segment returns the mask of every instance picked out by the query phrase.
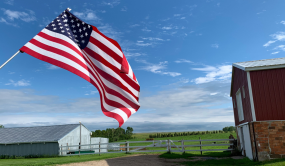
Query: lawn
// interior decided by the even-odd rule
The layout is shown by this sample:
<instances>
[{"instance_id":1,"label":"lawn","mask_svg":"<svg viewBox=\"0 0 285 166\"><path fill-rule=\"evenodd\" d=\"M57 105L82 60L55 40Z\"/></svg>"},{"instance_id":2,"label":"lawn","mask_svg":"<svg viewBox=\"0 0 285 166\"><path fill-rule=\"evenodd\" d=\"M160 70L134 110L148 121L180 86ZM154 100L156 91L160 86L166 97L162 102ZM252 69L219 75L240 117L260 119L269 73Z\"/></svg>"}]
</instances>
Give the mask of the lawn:
<instances>
[{"instance_id":1,"label":"lawn","mask_svg":"<svg viewBox=\"0 0 285 166\"><path fill-rule=\"evenodd\" d=\"M101 154L101 157L97 154L92 155L72 156L63 157L43 158L18 159L0 159L0 166L7 166L12 165L16 166L20 165L25 166L38 166L71 163L98 160L127 156L140 153L143 154L161 154L160 157L165 158L171 159L178 158L186 158L192 160L189 157L201 156L199 152L194 152L182 154L180 153L172 153L170 154L162 152L158 152L152 153L154 152L145 153L140 152L134 153L129 154L121 153ZM254 165L277 166L285 165L285 160L275 160L263 162L253 162L247 158L243 158L245 159L240 159L236 160L232 159L209 160L203 161L191 161L183 162L184 165L201 165L205 166L218 165ZM174 137L158 138L154 138L154 140L164 140L168 139L175 140L182 140L180 139L189 140L198 140L200 136L202 140L203 139L228 139L230 133L218 133L220 134L215 134L195 135ZM202 156L221 157L226 157L230 156L230 152L215 151L217 152L203 152ZM139 134L135 134L136 139L128 140L122 140L118 142L131 141L145 141L148 137L149 133L141 133ZM211 146L206 149L223 149L227 149L228 146ZM129 146L135 146L148 145L151 143L133 143ZM158 148L152 147L146 149L150 150L164 150L167 148ZM192 144L199 144L199 142L185 142L185 145ZM192 147L185 150L192 149L199 149L199 147ZM236 133L232 133L235 137L236 137ZM178 145L181 143L175 143ZM220 141L216 144L221 143ZM204 150L206 147L203 147Z\"/></svg>"}]
</instances>

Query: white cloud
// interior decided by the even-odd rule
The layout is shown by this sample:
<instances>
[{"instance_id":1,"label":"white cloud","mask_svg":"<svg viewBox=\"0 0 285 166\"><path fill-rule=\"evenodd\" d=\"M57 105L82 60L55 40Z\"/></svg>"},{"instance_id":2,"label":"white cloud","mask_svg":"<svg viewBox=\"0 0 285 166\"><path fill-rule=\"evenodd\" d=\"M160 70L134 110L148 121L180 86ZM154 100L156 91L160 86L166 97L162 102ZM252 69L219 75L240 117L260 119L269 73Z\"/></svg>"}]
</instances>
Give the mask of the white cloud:
<instances>
[{"instance_id":1,"label":"white cloud","mask_svg":"<svg viewBox=\"0 0 285 166\"><path fill-rule=\"evenodd\" d=\"M60 69L60 67L53 65L48 65L47 69L53 70Z\"/></svg>"},{"instance_id":2,"label":"white cloud","mask_svg":"<svg viewBox=\"0 0 285 166\"><path fill-rule=\"evenodd\" d=\"M150 30L146 27L141 30L143 31L148 32L152 31Z\"/></svg>"},{"instance_id":3,"label":"white cloud","mask_svg":"<svg viewBox=\"0 0 285 166\"><path fill-rule=\"evenodd\" d=\"M164 41L164 40L160 38L150 37L143 37L142 39L146 40L155 41Z\"/></svg>"},{"instance_id":4,"label":"white cloud","mask_svg":"<svg viewBox=\"0 0 285 166\"><path fill-rule=\"evenodd\" d=\"M127 7L125 6L120 10L123 11L127 11Z\"/></svg>"},{"instance_id":5,"label":"white cloud","mask_svg":"<svg viewBox=\"0 0 285 166\"><path fill-rule=\"evenodd\" d=\"M152 46L154 44L152 43L143 43L143 40L142 42L140 41L139 41L135 44L138 46L144 46L142 47L148 46Z\"/></svg>"},{"instance_id":6,"label":"white cloud","mask_svg":"<svg viewBox=\"0 0 285 166\"><path fill-rule=\"evenodd\" d=\"M257 14L261 14L265 12L267 10L262 10L261 12L255 13Z\"/></svg>"},{"instance_id":7,"label":"white cloud","mask_svg":"<svg viewBox=\"0 0 285 166\"><path fill-rule=\"evenodd\" d=\"M179 59L181 60L177 60L174 62L179 63L194 63L192 61L184 59Z\"/></svg>"},{"instance_id":8,"label":"white cloud","mask_svg":"<svg viewBox=\"0 0 285 166\"><path fill-rule=\"evenodd\" d=\"M285 25L285 21L281 21L280 23Z\"/></svg>"},{"instance_id":9,"label":"white cloud","mask_svg":"<svg viewBox=\"0 0 285 166\"><path fill-rule=\"evenodd\" d=\"M15 72L13 72L9 71L8 74L15 74Z\"/></svg>"},{"instance_id":10,"label":"white cloud","mask_svg":"<svg viewBox=\"0 0 285 166\"><path fill-rule=\"evenodd\" d=\"M211 47L215 48L219 48L219 44L212 44Z\"/></svg>"},{"instance_id":11,"label":"white cloud","mask_svg":"<svg viewBox=\"0 0 285 166\"><path fill-rule=\"evenodd\" d=\"M202 130L219 130L226 126L234 125L234 120L231 105L231 100L222 95L228 92L229 84L225 85L220 83L216 83L211 85L205 84L199 86L195 85L185 86L174 89L170 89L140 98L141 108L137 111L141 114L133 114L122 127L132 126L136 132L159 131L177 131L177 125L180 131L187 131L191 130L195 131ZM102 112L100 106L100 100L98 97L90 98L77 98L64 102L57 96L45 96L35 94L33 90L28 89L24 90L16 90L0 89L0 122L6 127L14 127L35 126L48 125L69 124L78 123L80 120L88 129L93 131L97 129L115 128L118 126L118 122L111 118L105 116ZM228 104L230 107L216 108L214 109L209 107L218 107L222 104ZM218 94L211 96L208 94L219 92Z\"/></svg>"},{"instance_id":12,"label":"white cloud","mask_svg":"<svg viewBox=\"0 0 285 166\"><path fill-rule=\"evenodd\" d=\"M206 74L206 76L204 77L199 77L193 80L193 82L195 82L197 84L205 83L218 80L224 80L228 81L231 77L232 67L231 65L225 65L216 67L211 66L207 66L203 68L192 68L192 70L196 70L205 72Z\"/></svg>"},{"instance_id":13,"label":"white cloud","mask_svg":"<svg viewBox=\"0 0 285 166\"><path fill-rule=\"evenodd\" d=\"M84 94L87 95L93 95L98 93L98 91L89 91L91 92Z\"/></svg>"},{"instance_id":14,"label":"white cloud","mask_svg":"<svg viewBox=\"0 0 285 166\"><path fill-rule=\"evenodd\" d=\"M187 17L182 17L179 19L185 19Z\"/></svg>"},{"instance_id":15,"label":"white cloud","mask_svg":"<svg viewBox=\"0 0 285 166\"><path fill-rule=\"evenodd\" d=\"M103 1L102 4L105 5L109 6L113 8L115 6L119 5L120 4L120 0L114 0L110 1L107 1L109 2Z\"/></svg>"},{"instance_id":16,"label":"white cloud","mask_svg":"<svg viewBox=\"0 0 285 166\"><path fill-rule=\"evenodd\" d=\"M12 80L8 80L11 82L4 84L7 85L22 86L27 86L32 85L28 82L31 82L23 79L21 80L20 80L16 82Z\"/></svg>"},{"instance_id":17,"label":"white cloud","mask_svg":"<svg viewBox=\"0 0 285 166\"><path fill-rule=\"evenodd\" d=\"M220 7L220 3L217 3L217 6Z\"/></svg>"},{"instance_id":18,"label":"white cloud","mask_svg":"<svg viewBox=\"0 0 285 166\"><path fill-rule=\"evenodd\" d=\"M131 28L136 27L141 25L138 24L137 24L130 25Z\"/></svg>"},{"instance_id":19,"label":"white cloud","mask_svg":"<svg viewBox=\"0 0 285 166\"><path fill-rule=\"evenodd\" d=\"M49 24L51 23L51 19L50 21L49 18L45 17L43 17L42 23L38 26L43 27L45 27Z\"/></svg>"},{"instance_id":20,"label":"white cloud","mask_svg":"<svg viewBox=\"0 0 285 166\"><path fill-rule=\"evenodd\" d=\"M275 41L277 40L273 41L271 40L269 41L262 46L267 47L273 43L277 42Z\"/></svg>"},{"instance_id":21,"label":"white cloud","mask_svg":"<svg viewBox=\"0 0 285 166\"><path fill-rule=\"evenodd\" d=\"M35 21L36 19L35 14L32 10L28 10L28 13L24 12L14 11L10 10L2 9L9 20L14 21L14 19L19 19L23 21L28 22Z\"/></svg>"},{"instance_id":22,"label":"white cloud","mask_svg":"<svg viewBox=\"0 0 285 166\"><path fill-rule=\"evenodd\" d=\"M270 53L272 54L278 54L280 52L278 51L274 52Z\"/></svg>"},{"instance_id":23,"label":"white cloud","mask_svg":"<svg viewBox=\"0 0 285 166\"><path fill-rule=\"evenodd\" d=\"M4 18L2 18L1 16L0 21L0 22L4 23L8 25L13 25L11 26L19 27L15 24L7 22Z\"/></svg>"},{"instance_id":24,"label":"white cloud","mask_svg":"<svg viewBox=\"0 0 285 166\"><path fill-rule=\"evenodd\" d=\"M161 28L164 30L171 30L173 28L171 26L167 26L169 27L165 26Z\"/></svg>"},{"instance_id":25,"label":"white cloud","mask_svg":"<svg viewBox=\"0 0 285 166\"><path fill-rule=\"evenodd\" d=\"M174 14L174 18L175 17L181 16L181 14Z\"/></svg>"},{"instance_id":26,"label":"white cloud","mask_svg":"<svg viewBox=\"0 0 285 166\"><path fill-rule=\"evenodd\" d=\"M210 95L215 95L219 93L215 92L214 93L210 93Z\"/></svg>"},{"instance_id":27,"label":"white cloud","mask_svg":"<svg viewBox=\"0 0 285 166\"><path fill-rule=\"evenodd\" d=\"M284 41L285 39L285 32L278 32L269 36L273 37L272 38L280 41Z\"/></svg>"},{"instance_id":28,"label":"white cloud","mask_svg":"<svg viewBox=\"0 0 285 166\"><path fill-rule=\"evenodd\" d=\"M274 48L272 49L274 50L278 50L285 51L285 45L281 45L277 46Z\"/></svg>"},{"instance_id":29,"label":"white cloud","mask_svg":"<svg viewBox=\"0 0 285 166\"><path fill-rule=\"evenodd\" d=\"M5 0L5 3L11 5L15 4L14 3L14 0Z\"/></svg>"},{"instance_id":30,"label":"white cloud","mask_svg":"<svg viewBox=\"0 0 285 166\"><path fill-rule=\"evenodd\" d=\"M164 71L167 67L168 61L160 62L158 63L160 64L154 64L147 62L144 60L135 60L137 61L145 64L147 65L141 68L143 70L149 71L153 73L164 75L169 75L173 77L175 77L181 75L181 73L176 72L172 72Z\"/></svg>"},{"instance_id":31,"label":"white cloud","mask_svg":"<svg viewBox=\"0 0 285 166\"><path fill-rule=\"evenodd\" d=\"M143 55L142 53L136 53L126 52L123 54L127 57L135 57Z\"/></svg>"},{"instance_id":32,"label":"white cloud","mask_svg":"<svg viewBox=\"0 0 285 166\"><path fill-rule=\"evenodd\" d=\"M119 40L122 34L122 33L117 31L108 24L107 24L97 27L99 30L101 32L108 37L109 37L115 40Z\"/></svg>"},{"instance_id":33,"label":"white cloud","mask_svg":"<svg viewBox=\"0 0 285 166\"><path fill-rule=\"evenodd\" d=\"M88 9L84 12L74 12L74 16L75 15L83 20L86 20L99 22L100 20L100 19L95 13L93 10Z\"/></svg>"},{"instance_id":34,"label":"white cloud","mask_svg":"<svg viewBox=\"0 0 285 166\"><path fill-rule=\"evenodd\" d=\"M255 13L258 15L263 13L267 10L262 10L261 12Z\"/></svg>"}]
</instances>

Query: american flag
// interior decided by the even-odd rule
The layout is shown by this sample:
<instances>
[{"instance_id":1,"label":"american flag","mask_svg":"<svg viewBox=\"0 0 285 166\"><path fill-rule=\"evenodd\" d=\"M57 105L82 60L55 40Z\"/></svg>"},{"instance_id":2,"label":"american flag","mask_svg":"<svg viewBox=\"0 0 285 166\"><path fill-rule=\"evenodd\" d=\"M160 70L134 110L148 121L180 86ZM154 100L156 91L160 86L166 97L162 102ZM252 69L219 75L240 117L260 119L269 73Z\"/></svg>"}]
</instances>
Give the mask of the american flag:
<instances>
[{"instance_id":1,"label":"american flag","mask_svg":"<svg viewBox=\"0 0 285 166\"><path fill-rule=\"evenodd\" d=\"M119 122L119 127L121 127L128 118L139 109L140 105L138 101L139 99L140 86L119 44L114 40L105 36L96 27L82 21L67 10L66 10L54 20L32 39L19 50L36 58L67 70L83 78L95 86L98 90L100 94L102 112L107 116L114 118Z\"/></svg>"}]
</instances>

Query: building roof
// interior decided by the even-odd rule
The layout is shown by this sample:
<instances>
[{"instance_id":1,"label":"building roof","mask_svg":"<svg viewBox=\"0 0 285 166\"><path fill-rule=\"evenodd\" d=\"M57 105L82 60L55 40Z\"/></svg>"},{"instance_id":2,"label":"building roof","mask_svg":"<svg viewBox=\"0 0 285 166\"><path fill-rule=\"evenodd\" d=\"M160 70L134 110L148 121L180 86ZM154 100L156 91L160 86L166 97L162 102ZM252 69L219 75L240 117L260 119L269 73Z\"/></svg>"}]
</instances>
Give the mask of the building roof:
<instances>
[{"instance_id":1,"label":"building roof","mask_svg":"<svg viewBox=\"0 0 285 166\"><path fill-rule=\"evenodd\" d=\"M285 66L285 58L275 58L273 59L268 59L252 61L241 62L233 63L233 66L243 70L245 71L262 70L278 68L284 68Z\"/></svg>"},{"instance_id":2,"label":"building roof","mask_svg":"<svg viewBox=\"0 0 285 166\"><path fill-rule=\"evenodd\" d=\"M1 128L0 131L0 144L5 144L22 143L26 143L47 142L56 142L62 138L77 127L80 125L78 124L67 124L65 125L44 126L31 127L27 127L7 128Z\"/></svg>"},{"instance_id":3,"label":"building roof","mask_svg":"<svg viewBox=\"0 0 285 166\"><path fill-rule=\"evenodd\" d=\"M233 63L232 66L233 66L232 70L231 87L230 93L230 97L232 97L232 89L233 83L234 67L238 68L245 71L251 71L264 70L280 68L285 68L285 58L276 58L272 59L267 59L252 61L241 62Z\"/></svg>"}]
</instances>

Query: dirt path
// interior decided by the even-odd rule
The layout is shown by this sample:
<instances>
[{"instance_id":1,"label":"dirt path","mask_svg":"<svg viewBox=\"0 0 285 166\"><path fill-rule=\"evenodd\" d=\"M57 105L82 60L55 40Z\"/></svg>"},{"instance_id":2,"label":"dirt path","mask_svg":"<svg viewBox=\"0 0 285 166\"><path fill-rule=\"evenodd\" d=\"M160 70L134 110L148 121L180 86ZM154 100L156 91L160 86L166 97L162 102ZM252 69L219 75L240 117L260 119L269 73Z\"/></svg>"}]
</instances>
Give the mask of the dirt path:
<instances>
[{"instance_id":1,"label":"dirt path","mask_svg":"<svg viewBox=\"0 0 285 166\"><path fill-rule=\"evenodd\" d=\"M74 163L69 164L57 165L58 166L135 166L184 166L180 164L180 162L189 161L205 160L210 159L221 159L230 158L237 159L241 159L244 157L240 156L226 157L222 158L206 157L194 157L190 160L186 159L169 159L159 158L159 155L131 155L133 156L122 157L109 159L103 160L90 161L86 162Z\"/></svg>"},{"instance_id":2,"label":"dirt path","mask_svg":"<svg viewBox=\"0 0 285 166\"><path fill-rule=\"evenodd\" d=\"M182 166L178 163L181 162L186 161L190 161L186 159L169 159L159 158L159 155L135 155L131 156L123 157L109 159L103 160L92 161L76 163L66 164L60 165L56 165L59 166L104 166L149 166ZM167 161L170 160L171 162Z\"/></svg>"}]
</instances>

